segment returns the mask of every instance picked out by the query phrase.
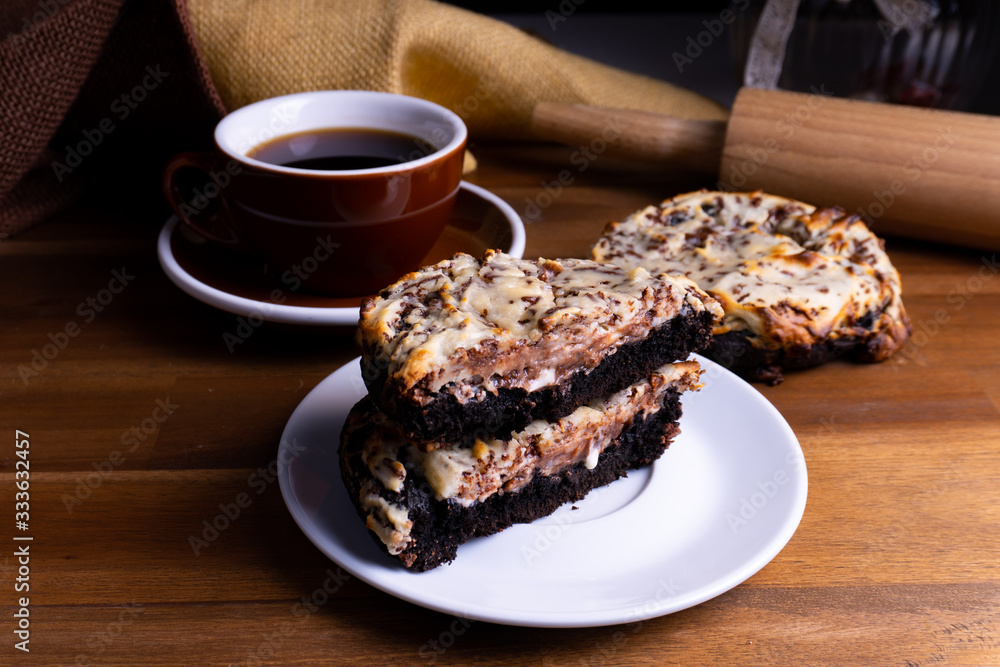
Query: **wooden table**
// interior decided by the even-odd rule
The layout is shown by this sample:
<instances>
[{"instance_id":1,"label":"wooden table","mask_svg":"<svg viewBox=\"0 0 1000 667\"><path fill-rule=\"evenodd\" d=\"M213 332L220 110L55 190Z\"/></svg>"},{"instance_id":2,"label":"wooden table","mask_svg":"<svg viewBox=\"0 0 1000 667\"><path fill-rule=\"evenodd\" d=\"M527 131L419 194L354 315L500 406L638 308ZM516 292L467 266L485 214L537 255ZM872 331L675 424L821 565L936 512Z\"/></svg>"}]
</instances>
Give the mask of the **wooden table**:
<instances>
[{"instance_id":1,"label":"wooden table","mask_svg":"<svg viewBox=\"0 0 1000 667\"><path fill-rule=\"evenodd\" d=\"M82 207L1 244L0 406L4 550L0 554L2 664L158 665L235 664L458 664L630 665L639 664L863 664L867 665L1000 664L1000 278L994 254L889 239L888 249L903 277L905 302L915 325L914 346L896 360L876 366L838 363L790 376L778 387L757 387L783 413L801 442L809 469L809 500L798 531L777 558L745 583L699 606L638 624L586 629L528 629L464 621L401 601L346 575L311 544L289 517L273 475L278 437L295 406L323 378L357 354L350 334L264 325L230 354L221 337L236 326L235 317L192 300L167 280L157 262L153 245L162 219L119 217ZM691 187L712 184L694 177L617 171L597 158L584 173L558 148L479 147L480 169L469 179L496 192L524 214L529 201L544 204L527 225L527 256L584 256L606 222ZM30 436L30 528L15 529L16 431ZM222 509L240 512L214 539L195 549L191 542ZM30 654L15 649L19 597L29 597ZM29 592L17 592L18 549L28 545ZM563 168L573 180L554 195ZM37 375L24 374L38 351Z\"/></svg>"}]
</instances>

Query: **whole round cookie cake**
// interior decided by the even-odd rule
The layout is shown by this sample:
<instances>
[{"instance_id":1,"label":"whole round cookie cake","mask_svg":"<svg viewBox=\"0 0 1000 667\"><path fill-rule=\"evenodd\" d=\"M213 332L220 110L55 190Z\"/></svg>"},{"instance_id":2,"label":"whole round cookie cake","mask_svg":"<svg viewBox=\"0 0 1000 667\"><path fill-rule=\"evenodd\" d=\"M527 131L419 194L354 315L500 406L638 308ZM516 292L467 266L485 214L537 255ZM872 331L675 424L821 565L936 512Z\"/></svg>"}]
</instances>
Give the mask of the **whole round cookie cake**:
<instances>
[{"instance_id":1,"label":"whole round cookie cake","mask_svg":"<svg viewBox=\"0 0 1000 667\"><path fill-rule=\"evenodd\" d=\"M653 274L685 274L720 302L726 314L714 331L714 342L704 354L748 379L776 384L783 379L782 370L810 367L844 355L863 362L883 361L904 345L912 329L901 299L901 281L879 238L857 217L837 208L819 208L797 201L760 192L736 193L703 190L681 195L634 213L622 221L610 223L592 250L593 259L629 268L641 266Z\"/></svg>"}]
</instances>

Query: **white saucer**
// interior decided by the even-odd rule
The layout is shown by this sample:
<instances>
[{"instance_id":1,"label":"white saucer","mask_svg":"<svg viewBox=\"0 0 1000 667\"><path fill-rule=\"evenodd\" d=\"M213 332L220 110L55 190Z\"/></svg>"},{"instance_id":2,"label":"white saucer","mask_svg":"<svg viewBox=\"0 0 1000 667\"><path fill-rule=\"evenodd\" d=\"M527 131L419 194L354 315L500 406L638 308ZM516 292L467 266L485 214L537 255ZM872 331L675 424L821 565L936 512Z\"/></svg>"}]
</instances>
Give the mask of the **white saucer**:
<instances>
[{"instance_id":1,"label":"white saucer","mask_svg":"<svg viewBox=\"0 0 1000 667\"><path fill-rule=\"evenodd\" d=\"M319 549L353 575L390 594L428 608L466 618L504 624L541 627L589 627L638 621L682 610L724 593L752 576L778 554L796 530L806 505L807 476L804 458L796 437L778 411L754 388L714 362L695 356L705 369L703 390L684 395L680 435L657 462L587 496L584 500L546 517L461 546L455 561L425 573L413 573L379 550L353 508L340 477L337 453L339 433L348 410L367 393L355 359L322 381L299 405L287 423L279 449L279 480L284 500L297 524Z\"/></svg>"},{"instance_id":2,"label":"white saucer","mask_svg":"<svg viewBox=\"0 0 1000 667\"><path fill-rule=\"evenodd\" d=\"M196 299L227 312L273 322L326 326L355 326L362 296L345 298L319 296L292 291L269 276L261 260L238 255L216 245L185 234L176 217L171 217L160 232L157 246L159 261L168 277L181 289ZM500 249L515 257L522 257L525 245L524 225L512 207L491 192L467 182L462 182L451 218L440 238L424 260L424 264L431 264L461 251L480 256L488 248Z\"/></svg>"}]
</instances>

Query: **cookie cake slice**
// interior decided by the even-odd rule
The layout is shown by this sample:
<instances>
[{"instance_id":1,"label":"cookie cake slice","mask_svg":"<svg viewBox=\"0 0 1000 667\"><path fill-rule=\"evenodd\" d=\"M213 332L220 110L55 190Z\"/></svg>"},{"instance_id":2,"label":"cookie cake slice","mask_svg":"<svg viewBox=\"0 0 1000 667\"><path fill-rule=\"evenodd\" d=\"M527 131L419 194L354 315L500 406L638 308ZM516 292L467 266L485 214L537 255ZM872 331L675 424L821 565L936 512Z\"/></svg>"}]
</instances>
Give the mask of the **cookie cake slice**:
<instances>
[{"instance_id":1,"label":"cookie cake slice","mask_svg":"<svg viewBox=\"0 0 1000 667\"><path fill-rule=\"evenodd\" d=\"M903 305L900 277L884 249L882 241L858 217L836 207L820 208L788 198L757 192L716 192L704 190L680 195L609 224L592 250L592 258L629 268L644 267L652 273L666 272L686 275L719 301L725 312L706 355L748 379L776 384L782 380L783 371L815 366L841 356L864 362L879 362L890 356L905 345L912 327Z\"/></svg>"},{"instance_id":2,"label":"cookie cake slice","mask_svg":"<svg viewBox=\"0 0 1000 667\"><path fill-rule=\"evenodd\" d=\"M689 280L585 260L523 260L488 251L481 260L462 254L406 276L363 305L357 338L362 348L362 372L370 394L352 409L341 436L340 456L342 475L352 501L378 544L412 571L424 571L454 559L458 546L475 537L493 534L515 523L530 522L660 457L678 431L681 394L699 388L700 365L685 358L709 345L712 329L723 313L716 302Z\"/></svg>"},{"instance_id":3,"label":"cookie cake slice","mask_svg":"<svg viewBox=\"0 0 1000 667\"><path fill-rule=\"evenodd\" d=\"M579 259L529 261L488 250L481 261L465 253L407 275L362 306L357 338L362 350L362 375L375 405L399 424L406 434L427 441L457 441L468 435L470 424L488 425L497 437L504 437L537 419L554 420L569 414L575 408L639 380L665 363L683 359L710 343L713 326L723 313L717 303L688 278L652 275L642 267L624 269L615 265Z\"/></svg>"}]
</instances>

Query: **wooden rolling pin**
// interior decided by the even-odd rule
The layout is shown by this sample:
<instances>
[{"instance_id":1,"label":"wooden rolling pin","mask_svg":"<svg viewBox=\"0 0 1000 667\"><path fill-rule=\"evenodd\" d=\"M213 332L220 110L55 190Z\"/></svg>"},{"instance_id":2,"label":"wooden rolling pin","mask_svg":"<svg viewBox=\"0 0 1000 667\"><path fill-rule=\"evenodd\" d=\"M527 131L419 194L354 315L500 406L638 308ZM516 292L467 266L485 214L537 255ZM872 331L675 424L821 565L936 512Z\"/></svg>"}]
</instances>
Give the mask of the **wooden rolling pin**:
<instances>
[{"instance_id":1,"label":"wooden rolling pin","mask_svg":"<svg viewBox=\"0 0 1000 667\"><path fill-rule=\"evenodd\" d=\"M533 131L540 137L572 145L587 145L599 139L607 144L606 154L657 164L690 167L718 178L706 187L736 191L760 189L822 206L838 205L860 216L879 233L1000 251L1000 118L996 117L834 98L824 95L744 88L737 95L728 122L686 120L649 112L547 103L538 104L532 118Z\"/></svg>"}]
</instances>

